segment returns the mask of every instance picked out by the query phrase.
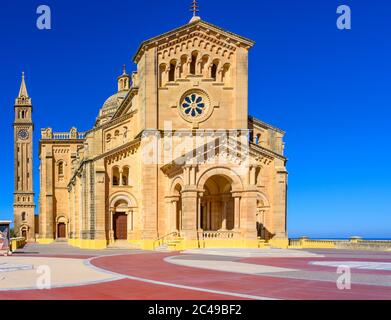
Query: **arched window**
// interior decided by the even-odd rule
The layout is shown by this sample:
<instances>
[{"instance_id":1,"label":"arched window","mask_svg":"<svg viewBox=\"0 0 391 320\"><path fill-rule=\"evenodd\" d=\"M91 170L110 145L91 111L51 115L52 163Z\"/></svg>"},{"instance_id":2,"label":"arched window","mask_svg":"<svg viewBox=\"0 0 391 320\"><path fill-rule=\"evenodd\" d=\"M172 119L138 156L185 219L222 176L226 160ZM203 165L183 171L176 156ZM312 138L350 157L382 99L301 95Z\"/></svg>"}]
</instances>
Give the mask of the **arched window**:
<instances>
[{"instance_id":1,"label":"arched window","mask_svg":"<svg viewBox=\"0 0 391 320\"><path fill-rule=\"evenodd\" d=\"M255 142L258 146L261 142L261 134L258 133L256 136L256 140Z\"/></svg>"},{"instance_id":2,"label":"arched window","mask_svg":"<svg viewBox=\"0 0 391 320\"><path fill-rule=\"evenodd\" d=\"M230 66L228 63L224 65L222 72L222 82L223 82L227 85L229 85L231 81L230 76Z\"/></svg>"},{"instance_id":3,"label":"arched window","mask_svg":"<svg viewBox=\"0 0 391 320\"><path fill-rule=\"evenodd\" d=\"M196 52L192 54L192 56L190 66L190 74L195 75L196 73L196 68L197 58L197 54Z\"/></svg>"},{"instance_id":4,"label":"arched window","mask_svg":"<svg viewBox=\"0 0 391 320\"><path fill-rule=\"evenodd\" d=\"M166 86L165 85L167 81L167 74L166 76L167 69L166 71L167 67L166 64L161 64L159 68L159 83L160 87Z\"/></svg>"},{"instance_id":5,"label":"arched window","mask_svg":"<svg viewBox=\"0 0 391 320\"><path fill-rule=\"evenodd\" d=\"M211 78L216 81L217 77L217 70L218 66L217 63L214 62L212 65L211 70Z\"/></svg>"},{"instance_id":6,"label":"arched window","mask_svg":"<svg viewBox=\"0 0 391 320\"><path fill-rule=\"evenodd\" d=\"M59 162L58 167L58 175L60 176L64 175L64 164L61 160L61 162Z\"/></svg>"},{"instance_id":7,"label":"arched window","mask_svg":"<svg viewBox=\"0 0 391 320\"><path fill-rule=\"evenodd\" d=\"M208 55L204 55L201 60L201 74L207 77L207 71L208 67L207 69L209 58L209 56Z\"/></svg>"},{"instance_id":8,"label":"arched window","mask_svg":"<svg viewBox=\"0 0 391 320\"><path fill-rule=\"evenodd\" d=\"M21 219L22 217L22 221L26 221L26 213L24 212L22 212Z\"/></svg>"},{"instance_id":9,"label":"arched window","mask_svg":"<svg viewBox=\"0 0 391 320\"><path fill-rule=\"evenodd\" d=\"M122 177L122 185L127 186L129 183L129 166L128 168L127 166L123 168Z\"/></svg>"},{"instance_id":10,"label":"arched window","mask_svg":"<svg viewBox=\"0 0 391 320\"><path fill-rule=\"evenodd\" d=\"M112 182L113 186L119 186L120 182L120 174L119 169L118 167L114 167L112 171Z\"/></svg>"},{"instance_id":11,"label":"arched window","mask_svg":"<svg viewBox=\"0 0 391 320\"><path fill-rule=\"evenodd\" d=\"M189 59L187 55L182 55L180 60L181 70L181 78L186 78L188 74L189 70L188 69L188 59Z\"/></svg>"},{"instance_id":12,"label":"arched window","mask_svg":"<svg viewBox=\"0 0 391 320\"><path fill-rule=\"evenodd\" d=\"M174 61L170 63L169 76L169 81L175 81L175 76L176 62Z\"/></svg>"}]
</instances>

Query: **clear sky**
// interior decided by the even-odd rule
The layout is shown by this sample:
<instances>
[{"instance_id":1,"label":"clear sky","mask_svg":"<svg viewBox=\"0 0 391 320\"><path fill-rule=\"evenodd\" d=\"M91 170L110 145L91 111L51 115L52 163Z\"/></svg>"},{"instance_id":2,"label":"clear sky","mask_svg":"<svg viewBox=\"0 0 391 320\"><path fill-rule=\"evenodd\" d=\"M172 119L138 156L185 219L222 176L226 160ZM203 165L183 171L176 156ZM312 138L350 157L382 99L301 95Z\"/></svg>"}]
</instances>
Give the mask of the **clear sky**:
<instances>
[{"instance_id":1,"label":"clear sky","mask_svg":"<svg viewBox=\"0 0 391 320\"><path fill-rule=\"evenodd\" d=\"M254 0L199 0L202 19L257 41L250 55L250 97L249 106L251 114L286 131L286 154L289 159L289 234L293 237L304 235L315 237L345 237L356 235L367 237L391 238L390 110L391 106L391 5L383 0L360 1L346 0L284 0L276 1ZM151 1L117 0L105 1L15 0L0 2L0 134L2 155L0 159L0 218L12 219L13 185L13 104L19 88L21 71L25 70L28 89L34 105L35 137L35 192L39 192L38 159L38 141L41 128L51 126L56 131L67 131L74 125L81 131L91 128L98 112L106 98L116 91L116 80L125 62L129 71L136 69L131 60L141 41L188 23L190 0ZM43 3L49 5L52 11L52 30L41 31L36 28L37 6ZM350 5L352 12L352 30L338 30L336 8L342 4Z\"/></svg>"}]
</instances>

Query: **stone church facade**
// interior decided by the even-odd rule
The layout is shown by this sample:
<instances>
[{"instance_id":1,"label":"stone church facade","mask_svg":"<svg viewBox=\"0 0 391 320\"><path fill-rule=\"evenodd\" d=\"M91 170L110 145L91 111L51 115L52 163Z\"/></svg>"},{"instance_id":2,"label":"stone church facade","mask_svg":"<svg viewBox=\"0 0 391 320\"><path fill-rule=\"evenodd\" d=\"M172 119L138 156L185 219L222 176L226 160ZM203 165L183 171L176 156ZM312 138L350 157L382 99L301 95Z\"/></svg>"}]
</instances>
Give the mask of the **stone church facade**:
<instances>
[{"instance_id":1,"label":"stone church facade","mask_svg":"<svg viewBox=\"0 0 391 320\"><path fill-rule=\"evenodd\" d=\"M36 231L39 243L48 243L65 238L71 245L83 248L104 248L123 244L148 250L167 245L172 250L203 247L258 247L260 239L285 243L287 238L286 217L287 180L286 159L284 155L283 131L248 115L248 53L254 43L250 40L215 26L194 16L190 23L142 43L134 58L138 70L128 75L125 69L118 79L118 91L104 103L91 130L81 133L75 128L65 133L54 132L51 128L42 129L39 149L40 167L39 226L35 232L32 219L23 220L20 213L28 210L28 217L35 216L31 180L31 158L17 166L28 167L30 173L16 171L16 182L28 180L21 190L28 199L24 203L26 210L19 208L20 193L15 194L15 222L21 233L23 222L30 231L25 235L32 239ZM21 105L31 104L27 92L20 92L16 105ZM28 133L28 142L32 135L31 112L27 121L20 124ZM18 125L15 130L15 141L26 137ZM24 150L31 150L31 143L23 146Z\"/></svg>"}]
</instances>

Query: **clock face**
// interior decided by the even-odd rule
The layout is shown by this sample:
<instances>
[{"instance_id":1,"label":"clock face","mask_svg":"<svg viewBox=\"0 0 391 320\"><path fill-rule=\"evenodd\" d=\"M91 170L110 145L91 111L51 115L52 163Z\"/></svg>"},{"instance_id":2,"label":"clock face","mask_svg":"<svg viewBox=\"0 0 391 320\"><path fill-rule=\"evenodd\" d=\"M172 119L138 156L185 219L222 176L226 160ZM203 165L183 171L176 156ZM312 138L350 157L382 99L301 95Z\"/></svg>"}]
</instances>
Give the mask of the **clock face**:
<instances>
[{"instance_id":1,"label":"clock face","mask_svg":"<svg viewBox=\"0 0 391 320\"><path fill-rule=\"evenodd\" d=\"M27 130L23 129L18 132L18 137L22 140L27 140L29 138L29 134Z\"/></svg>"}]
</instances>

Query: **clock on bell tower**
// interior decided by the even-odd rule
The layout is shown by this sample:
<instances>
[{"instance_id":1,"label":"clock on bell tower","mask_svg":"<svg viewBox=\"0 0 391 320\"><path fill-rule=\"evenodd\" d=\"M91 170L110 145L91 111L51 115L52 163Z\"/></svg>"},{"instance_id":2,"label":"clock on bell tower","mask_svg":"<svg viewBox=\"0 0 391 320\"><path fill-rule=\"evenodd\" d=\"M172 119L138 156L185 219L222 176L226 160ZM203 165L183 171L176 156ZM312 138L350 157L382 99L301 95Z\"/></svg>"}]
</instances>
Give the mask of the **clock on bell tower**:
<instances>
[{"instance_id":1,"label":"clock on bell tower","mask_svg":"<svg viewBox=\"0 0 391 320\"><path fill-rule=\"evenodd\" d=\"M35 240L35 209L33 185L33 135L32 106L31 99L28 95L23 72L21 85L18 96L15 102L14 113L15 111L14 130L14 206L14 229L16 234L20 237L25 237L28 241Z\"/></svg>"}]
</instances>

